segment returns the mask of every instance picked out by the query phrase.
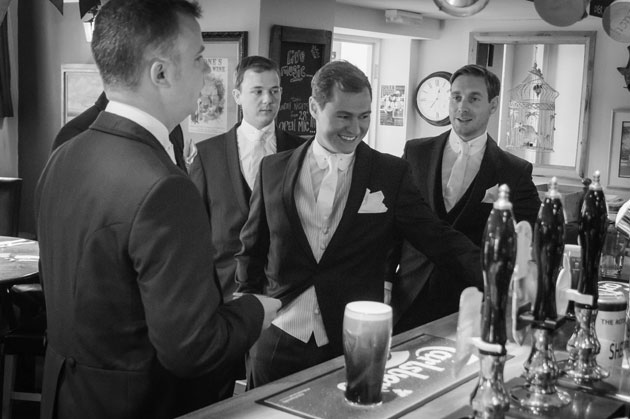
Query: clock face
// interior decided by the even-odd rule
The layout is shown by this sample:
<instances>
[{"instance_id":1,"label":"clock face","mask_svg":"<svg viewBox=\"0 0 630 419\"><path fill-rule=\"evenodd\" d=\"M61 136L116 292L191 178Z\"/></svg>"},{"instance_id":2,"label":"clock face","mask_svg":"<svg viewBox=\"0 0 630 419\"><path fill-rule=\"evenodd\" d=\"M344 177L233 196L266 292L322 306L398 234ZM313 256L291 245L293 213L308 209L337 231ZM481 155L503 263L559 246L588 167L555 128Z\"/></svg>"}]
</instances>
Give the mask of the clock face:
<instances>
[{"instance_id":1,"label":"clock face","mask_svg":"<svg viewBox=\"0 0 630 419\"><path fill-rule=\"evenodd\" d=\"M416 92L416 107L422 118L433 125L440 126L449 125L449 115L450 83L450 73L444 72L438 72L430 75L420 82Z\"/></svg>"}]
</instances>

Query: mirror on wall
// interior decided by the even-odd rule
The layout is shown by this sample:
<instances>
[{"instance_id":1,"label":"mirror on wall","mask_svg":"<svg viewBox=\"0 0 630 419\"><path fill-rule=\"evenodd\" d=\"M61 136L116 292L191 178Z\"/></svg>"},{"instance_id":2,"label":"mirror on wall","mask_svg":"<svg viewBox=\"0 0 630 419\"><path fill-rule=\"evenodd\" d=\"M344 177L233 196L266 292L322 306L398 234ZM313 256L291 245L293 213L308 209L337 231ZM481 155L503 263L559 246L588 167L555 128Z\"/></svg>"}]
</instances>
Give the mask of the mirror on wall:
<instances>
[{"instance_id":1,"label":"mirror on wall","mask_svg":"<svg viewBox=\"0 0 630 419\"><path fill-rule=\"evenodd\" d=\"M470 32L469 62L485 66L498 76L502 84L498 111L488 124L488 132L499 144L502 148L507 148L508 133L510 129L509 108L511 96L511 90L524 81L535 64L542 73L545 81L559 93L555 100L555 107L553 139L553 151L541 151L531 148L509 148L510 152L531 162L534 166L534 174L547 177L552 176L575 179L584 177L588 139L589 108L594 60L594 52L596 32L587 31L581 32L553 31L549 32Z\"/></svg>"}]
</instances>

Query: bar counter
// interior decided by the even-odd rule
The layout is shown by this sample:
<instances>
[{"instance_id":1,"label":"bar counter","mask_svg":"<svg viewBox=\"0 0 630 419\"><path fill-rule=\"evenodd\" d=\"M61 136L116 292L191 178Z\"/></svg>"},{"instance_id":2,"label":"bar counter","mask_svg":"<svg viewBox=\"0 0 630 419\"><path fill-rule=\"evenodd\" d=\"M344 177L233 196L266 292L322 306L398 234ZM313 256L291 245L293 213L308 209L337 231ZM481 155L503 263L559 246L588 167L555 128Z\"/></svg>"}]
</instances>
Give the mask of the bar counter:
<instances>
[{"instance_id":1,"label":"bar counter","mask_svg":"<svg viewBox=\"0 0 630 419\"><path fill-rule=\"evenodd\" d=\"M287 419L300 417L257 402L272 395L300 384L309 379L343 367L344 363L343 356L334 359L255 389L191 413L183 417L193 419L220 418L259 419L263 418L276 419ZM441 418L457 411L468 404L470 395L473 390L477 380L476 374L472 379L432 400L416 409L399 417L406 418ZM393 337L392 347L422 333L455 340L456 336L457 314L453 314L446 317ZM520 375L523 369L523 363L529 354L530 349L528 345L520 346L510 343L507 347L508 354L514 357L506 362L504 373L505 381Z\"/></svg>"}]
</instances>

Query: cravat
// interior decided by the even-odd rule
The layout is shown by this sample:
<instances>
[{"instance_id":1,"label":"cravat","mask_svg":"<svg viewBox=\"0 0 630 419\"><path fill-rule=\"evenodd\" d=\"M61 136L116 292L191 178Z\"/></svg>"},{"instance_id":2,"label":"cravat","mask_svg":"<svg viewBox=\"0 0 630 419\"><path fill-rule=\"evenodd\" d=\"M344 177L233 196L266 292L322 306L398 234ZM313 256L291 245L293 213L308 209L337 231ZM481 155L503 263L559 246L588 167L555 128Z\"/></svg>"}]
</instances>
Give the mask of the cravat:
<instances>
[{"instance_id":1,"label":"cravat","mask_svg":"<svg viewBox=\"0 0 630 419\"><path fill-rule=\"evenodd\" d=\"M330 155L326 157L328 165L328 169L322 181L317 198L317 206L324 219L328 219L332 211L336 189L338 176L338 157L334 155Z\"/></svg>"},{"instance_id":2,"label":"cravat","mask_svg":"<svg viewBox=\"0 0 630 419\"><path fill-rule=\"evenodd\" d=\"M259 168L262 158L266 155L265 144L265 140L267 136L267 133L263 131L259 131L259 136L254 142L252 149L251 156L251 161L249 171L248 179L248 183L251 189L253 188Z\"/></svg>"},{"instance_id":3,"label":"cravat","mask_svg":"<svg viewBox=\"0 0 630 419\"><path fill-rule=\"evenodd\" d=\"M447 212L453 208L461 197L463 183L470 152L470 148L468 143L462 141L460 144L460 151L453 165L449 179L447 183L446 191L444 191L444 201Z\"/></svg>"}]
</instances>

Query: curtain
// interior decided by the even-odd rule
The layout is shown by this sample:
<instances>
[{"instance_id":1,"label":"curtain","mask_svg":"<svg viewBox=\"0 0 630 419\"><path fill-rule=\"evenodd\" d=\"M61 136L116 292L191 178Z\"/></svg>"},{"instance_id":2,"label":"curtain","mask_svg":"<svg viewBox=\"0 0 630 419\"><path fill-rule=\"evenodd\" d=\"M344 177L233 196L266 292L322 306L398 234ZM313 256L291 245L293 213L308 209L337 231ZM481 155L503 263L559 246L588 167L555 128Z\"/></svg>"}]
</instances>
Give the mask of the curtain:
<instances>
[{"instance_id":1,"label":"curtain","mask_svg":"<svg viewBox=\"0 0 630 419\"><path fill-rule=\"evenodd\" d=\"M11 99L10 82L10 67L8 41L8 19L4 18L0 26L0 118L13 116L13 108Z\"/></svg>"}]
</instances>

